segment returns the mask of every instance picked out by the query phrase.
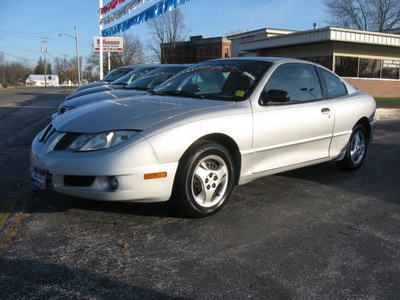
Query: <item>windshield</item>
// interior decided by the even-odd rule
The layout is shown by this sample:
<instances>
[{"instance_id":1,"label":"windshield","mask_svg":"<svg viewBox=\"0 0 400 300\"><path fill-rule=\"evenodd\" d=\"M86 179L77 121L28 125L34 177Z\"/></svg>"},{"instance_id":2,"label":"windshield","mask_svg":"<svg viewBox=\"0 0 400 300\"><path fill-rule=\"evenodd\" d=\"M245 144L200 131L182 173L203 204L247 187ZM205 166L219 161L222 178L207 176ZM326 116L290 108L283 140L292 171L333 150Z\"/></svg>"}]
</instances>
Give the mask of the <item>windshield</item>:
<instances>
[{"instance_id":1,"label":"windshield","mask_svg":"<svg viewBox=\"0 0 400 300\"><path fill-rule=\"evenodd\" d=\"M121 77L113 82L112 83L112 84L121 85L125 85L129 84L133 81L137 79L146 73L150 70L154 69L154 67L145 67L147 68L142 68L136 69Z\"/></svg>"},{"instance_id":2,"label":"windshield","mask_svg":"<svg viewBox=\"0 0 400 300\"><path fill-rule=\"evenodd\" d=\"M251 93L255 86L271 65L271 63L262 61L228 60L218 60L201 63L187 69L168 80L154 89L155 94L182 96L185 97L193 97L223 100L239 101L247 98Z\"/></svg>"},{"instance_id":3,"label":"windshield","mask_svg":"<svg viewBox=\"0 0 400 300\"><path fill-rule=\"evenodd\" d=\"M108 82L112 82L131 71L133 70L130 68L118 68L109 72L102 80L103 81Z\"/></svg>"},{"instance_id":4,"label":"windshield","mask_svg":"<svg viewBox=\"0 0 400 300\"><path fill-rule=\"evenodd\" d=\"M131 89L148 90L153 88L159 85L174 75L183 70L187 67L175 66L177 67L162 67L149 72L143 76L137 79L126 86L127 89Z\"/></svg>"}]
</instances>

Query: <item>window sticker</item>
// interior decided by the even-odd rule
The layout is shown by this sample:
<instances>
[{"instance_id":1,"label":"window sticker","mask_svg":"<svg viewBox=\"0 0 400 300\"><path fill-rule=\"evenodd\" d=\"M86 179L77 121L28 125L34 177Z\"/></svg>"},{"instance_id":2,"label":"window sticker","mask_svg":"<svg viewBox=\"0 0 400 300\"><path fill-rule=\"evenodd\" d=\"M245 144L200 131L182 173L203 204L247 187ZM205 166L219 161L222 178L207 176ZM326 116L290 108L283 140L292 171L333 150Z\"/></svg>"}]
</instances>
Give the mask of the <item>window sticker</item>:
<instances>
[{"instance_id":1,"label":"window sticker","mask_svg":"<svg viewBox=\"0 0 400 300\"><path fill-rule=\"evenodd\" d=\"M244 96L245 92L246 91L237 90L235 94L235 96L242 97Z\"/></svg>"}]
</instances>

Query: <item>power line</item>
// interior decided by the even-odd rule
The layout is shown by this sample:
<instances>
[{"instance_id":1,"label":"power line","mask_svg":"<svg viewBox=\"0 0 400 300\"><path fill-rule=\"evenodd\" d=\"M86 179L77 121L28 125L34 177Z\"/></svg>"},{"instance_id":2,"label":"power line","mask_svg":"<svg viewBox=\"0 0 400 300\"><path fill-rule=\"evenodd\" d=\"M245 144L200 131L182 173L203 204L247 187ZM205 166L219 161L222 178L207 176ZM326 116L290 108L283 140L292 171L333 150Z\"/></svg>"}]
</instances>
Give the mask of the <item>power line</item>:
<instances>
[{"instance_id":1,"label":"power line","mask_svg":"<svg viewBox=\"0 0 400 300\"><path fill-rule=\"evenodd\" d=\"M29 59L21 57L16 56L2 51L0 51L0 53L2 53L9 56L20 59L25 60L31 61L35 61L36 63L36 60Z\"/></svg>"},{"instance_id":2,"label":"power line","mask_svg":"<svg viewBox=\"0 0 400 300\"><path fill-rule=\"evenodd\" d=\"M12 31L0 29L0 32L7 33L15 34L30 35L40 35L52 33L57 33L63 31L74 29L74 27L71 27L63 29L58 29L53 31L41 32L26 32Z\"/></svg>"},{"instance_id":3,"label":"power line","mask_svg":"<svg viewBox=\"0 0 400 300\"><path fill-rule=\"evenodd\" d=\"M24 49L16 46L11 43L8 41L0 37L0 40L2 40L14 48L19 50L32 53L33 51L29 50ZM40 52L38 51L34 51L36 53Z\"/></svg>"}]
</instances>

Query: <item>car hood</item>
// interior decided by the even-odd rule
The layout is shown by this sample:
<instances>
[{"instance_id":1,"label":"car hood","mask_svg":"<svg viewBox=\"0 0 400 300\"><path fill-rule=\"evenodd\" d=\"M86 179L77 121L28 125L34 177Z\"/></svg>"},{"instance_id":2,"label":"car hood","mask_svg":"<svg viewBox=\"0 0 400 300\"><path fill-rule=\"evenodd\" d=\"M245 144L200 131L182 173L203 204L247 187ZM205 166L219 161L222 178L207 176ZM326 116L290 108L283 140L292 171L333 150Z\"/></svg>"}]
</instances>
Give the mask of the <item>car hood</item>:
<instances>
[{"instance_id":1,"label":"car hood","mask_svg":"<svg viewBox=\"0 0 400 300\"><path fill-rule=\"evenodd\" d=\"M92 88L98 86L109 84L111 83L109 82L101 81L97 81L95 82L89 83L84 85L77 88L76 91L80 91L88 88Z\"/></svg>"},{"instance_id":2,"label":"car hood","mask_svg":"<svg viewBox=\"0 0 400 300\"><path fill-rule=\"evenodd\" d=\"M124 85L111 85L105 84L103 85L99 85L94 87L88 88L79 91L73 92L75 93L69 94L66 98L66 100L70 100L79 97L90 94L97 93L105 91L111 91L117 89L123 89L124 87Z\"/></svg>"},{"instance_id":3,"label":"car hood","mask_svg":"<svg viewBox=\"0 0 400 300\"><path fill-rule=\"evenodd\" d=\"M235 102L222 101L191 98L149 95L145 96L126 99L102 101L93 103L71 111L54 120L53 124L57 131L61 132L94 133L112 130L144 130L156 124L166 120L170 120L180 115L187 114L197 111L201 111L205 113L209 111L214 111L218 108L224 109L235 104Z\"/></svg>"},{"instance_id":4,"label":"car hood","mask_svg":"<svg viewBox=\"0 0 400 300\"><path fill-rule=\"evenodd\" d=\"M68 100L62 104L62 106L74 108L90 103L103 100L110 100L130 97L139 95L143 95L147 93L147 90L133 90L126 89L122 90L116 90L100 92L85 95L75 98Z\"/></svg>"}]
</instances>

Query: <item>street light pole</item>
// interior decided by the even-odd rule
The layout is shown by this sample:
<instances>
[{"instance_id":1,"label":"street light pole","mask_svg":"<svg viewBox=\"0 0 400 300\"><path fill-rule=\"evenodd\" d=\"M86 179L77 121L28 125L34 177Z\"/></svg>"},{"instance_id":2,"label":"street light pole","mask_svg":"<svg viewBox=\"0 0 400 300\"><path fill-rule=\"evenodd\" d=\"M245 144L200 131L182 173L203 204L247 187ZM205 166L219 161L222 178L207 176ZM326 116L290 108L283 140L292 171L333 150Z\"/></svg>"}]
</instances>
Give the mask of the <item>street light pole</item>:
<instances>
[{"instance_id":1,"label":"street light pole","mask_svg":"<svg viewBox=\"0 0 400 300\"><path fill-rule=\"evenodd\" d=\"M59 36L67 35L68 36L75 39L76 43L77 62L78 80L78 86L80 86L81 78L80 60L79 55L78 37L77 32L77 28L75 25L75 37L72 36L72 35L64 33L60 33Z\"/></svg>"}]
</instances>

